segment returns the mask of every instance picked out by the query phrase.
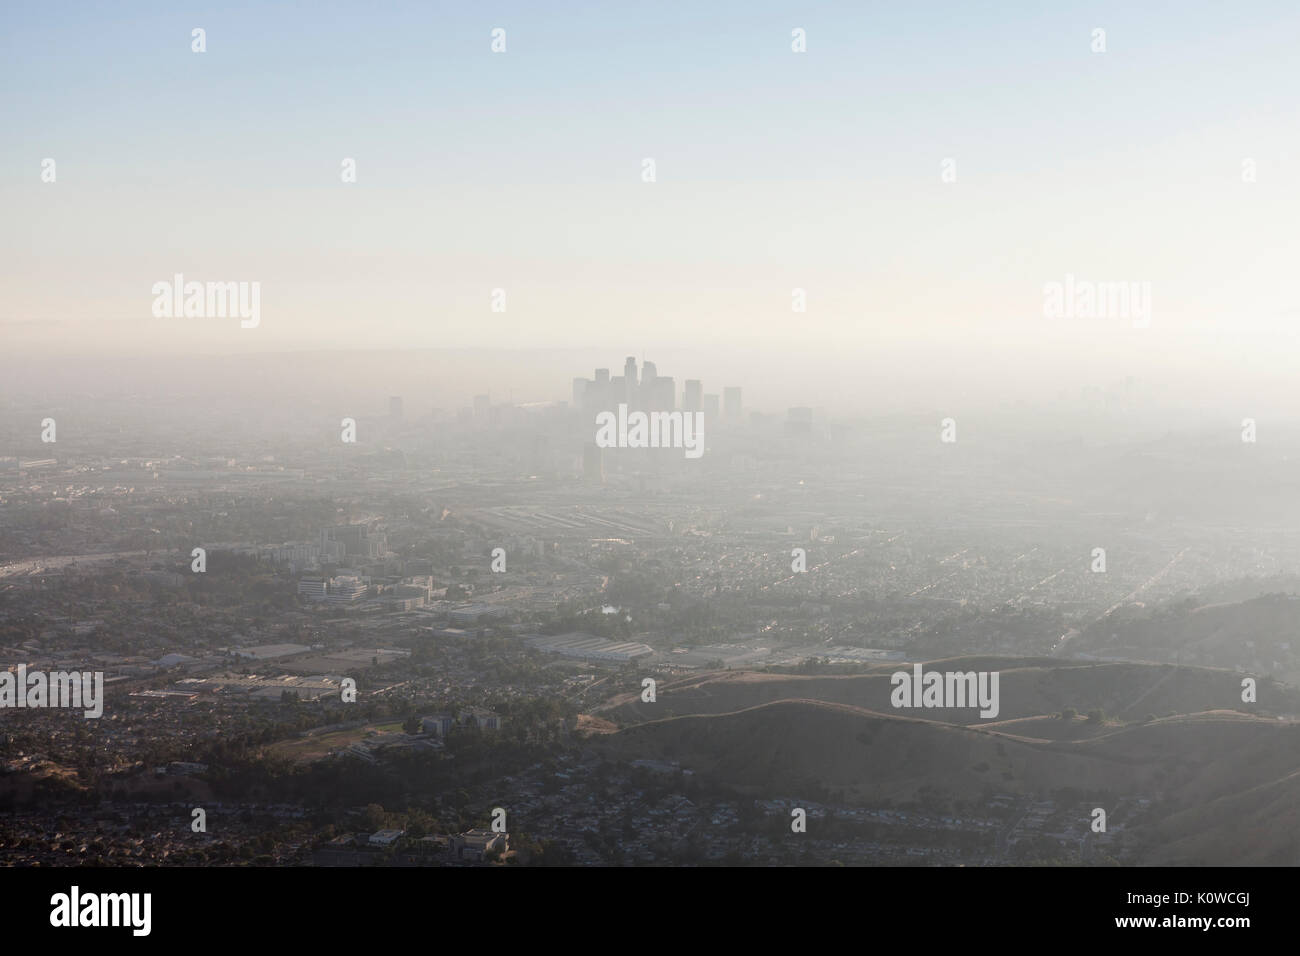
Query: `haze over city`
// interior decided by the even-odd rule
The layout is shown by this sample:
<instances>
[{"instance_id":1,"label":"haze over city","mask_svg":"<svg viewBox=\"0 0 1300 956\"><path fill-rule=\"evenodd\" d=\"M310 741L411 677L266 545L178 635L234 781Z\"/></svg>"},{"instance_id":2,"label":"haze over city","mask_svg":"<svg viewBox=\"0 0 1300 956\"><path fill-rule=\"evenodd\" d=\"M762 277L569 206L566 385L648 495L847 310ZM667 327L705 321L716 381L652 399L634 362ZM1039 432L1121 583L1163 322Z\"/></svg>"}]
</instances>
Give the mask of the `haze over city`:
<instances>
[{"instance_id":1,"label":"haze over city","mask_svg":"<svg viewBox=\"0 0 1300 956\"><path fill-rule=\"evenodd\" d=\"M172 4L13 6L0 20L0 834L6 897L52 930L93 926L190 941L207 927L190 902L233 899L267 940L341 898L352 912L418 918L435 890L445 911L492 915L491 904L456 900L471 868L980 868L978 884L878 879L864 901L904 927L941 913L943 926L1083 929L1249 927L1261 875L1300 864L1300 293L1296 277L1300 127L1295 4L774 4Z\"/></svg>"},{"instance_id":2,"label":"haze over city","mask_svg":"<svg viewBox=\"0 0 1300 956\"><path fill-rule=\"evenodd\" d=\"M1177 404L1218 403L1231 414L1296 411L1288 377L1297 361L1296 219L1297 75L1286 67L1297 10L1285 3L1254 4L1225 19L1214 3L1181 4L1176 14L1115 3L1046 10L1021 2L977 14L815 3L799 12L809 52L792 56L785 6L721 3L708 8L496 5L494 14L512 25L505 55L480 54L481 11L395 3L361 14L349 4L207 9L207 52L164 41L200 12L146 2L128 16L85 4L69 22L24 7L8 11L1 46L7 134L0 148L0 198L17 228L0 232L0 320L10 363L143 354L162 363L198 355L331 349L527 349L694 354L702 376L754 366L776 405L803 402L855 406L1011 396L1033 401L1134 374ZM178 272L197 279L261 281L264 319L252 330L214 319L158 321L150 312L152 284ZM1066 278L1151 283L1150 327L1137 329L1119 319L1044 319L1043 285ZM59 164L56 185L22 173L47 156ZM537 376L518 385L527 400L555 400ZM1090 30L1106 23L1106 53L1090 50ZM806 290L807 311L791 313L791 289ZM509 294L505 312L488 311L493 289ZM356 181L340 187L343 159L355 161ZM656 160L656 182L642 182L642 159Z\"/></svg>"}]
</instances>

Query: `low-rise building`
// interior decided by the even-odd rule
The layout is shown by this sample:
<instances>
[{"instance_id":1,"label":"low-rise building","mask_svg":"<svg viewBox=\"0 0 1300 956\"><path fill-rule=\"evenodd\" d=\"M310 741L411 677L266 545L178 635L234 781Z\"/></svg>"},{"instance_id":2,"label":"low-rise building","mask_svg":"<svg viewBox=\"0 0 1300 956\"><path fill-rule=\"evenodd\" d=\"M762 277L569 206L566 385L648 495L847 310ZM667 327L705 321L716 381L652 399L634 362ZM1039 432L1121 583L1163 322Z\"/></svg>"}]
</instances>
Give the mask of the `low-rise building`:
<instances>
[{"instance_id":1,"label":"low-rise building","mask_svg":"<svg viewBox=\"0 0 1300 956\"><path fill-rule=\"evenodd\" d=\"M453 835L448 838L448 843L451 854L455 859L479 861L492 851L503 853L508 850L508 833L496 833L476 827L458 835Z\"/></svg>"}]
</instances>

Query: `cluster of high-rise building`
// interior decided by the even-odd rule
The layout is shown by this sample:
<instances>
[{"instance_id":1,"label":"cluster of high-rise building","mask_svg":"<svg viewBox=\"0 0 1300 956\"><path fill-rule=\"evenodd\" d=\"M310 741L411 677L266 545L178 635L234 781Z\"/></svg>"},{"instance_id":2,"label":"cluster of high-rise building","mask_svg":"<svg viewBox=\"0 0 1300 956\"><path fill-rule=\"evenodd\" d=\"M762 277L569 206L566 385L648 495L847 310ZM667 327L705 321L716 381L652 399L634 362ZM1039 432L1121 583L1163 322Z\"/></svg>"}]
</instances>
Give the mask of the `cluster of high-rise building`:
<instances>
[{"instance_id":1,"label":"cluster of high-rise building","mask_svg":"<svg viewBox=\"0 0 1300 956\"><path fill-rule=\"evenodd\" d=\"M573 378L573 406L586 412L611 410L624 403L634 411L670 411L699 412L716 419L721 412L726 419L739 421L742 416L741 387L726 387L721 395L704 393L702 381L698 379L686 379L679 395L674 377L660 375L653 361L644 361L639 371L635 357L628 356L621 375L611 375L609 368L597 368L593 379Z\"/></svg>"}]
</instances>

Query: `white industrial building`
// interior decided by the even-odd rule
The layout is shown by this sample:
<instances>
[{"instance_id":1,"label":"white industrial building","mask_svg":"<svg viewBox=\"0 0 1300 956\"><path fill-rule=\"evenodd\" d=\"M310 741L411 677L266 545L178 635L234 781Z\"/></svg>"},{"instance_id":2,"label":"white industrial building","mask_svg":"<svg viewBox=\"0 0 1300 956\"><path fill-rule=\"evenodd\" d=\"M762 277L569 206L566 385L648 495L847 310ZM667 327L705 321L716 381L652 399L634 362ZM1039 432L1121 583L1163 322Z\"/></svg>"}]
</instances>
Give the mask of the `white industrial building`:
<instances>
[{"instance_id":1,"label":"white industrial building","mask_svg":"<svg viewBox=\"0 0 1300 956\"><path fill-rule=\"evenodd\" d=\"M627 662L653 655L654 651L648 644L633 642L615 642L580 632L554 636L536 636L528 639L529 644L539 650L573 658L595 661L616 662Z\"/></svg>"}]
</instances>

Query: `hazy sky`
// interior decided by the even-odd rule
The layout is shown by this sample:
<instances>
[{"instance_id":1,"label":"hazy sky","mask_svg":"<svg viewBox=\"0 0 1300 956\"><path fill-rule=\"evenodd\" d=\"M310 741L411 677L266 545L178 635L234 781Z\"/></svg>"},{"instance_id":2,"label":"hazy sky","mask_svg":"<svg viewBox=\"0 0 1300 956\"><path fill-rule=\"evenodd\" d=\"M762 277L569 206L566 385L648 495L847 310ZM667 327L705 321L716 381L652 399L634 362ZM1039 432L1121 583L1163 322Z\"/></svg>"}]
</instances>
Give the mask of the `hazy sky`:
<instances>
[{"instance_id":1,"label":"hazy sky","mask_svg":"<svg viewBox=\"0 0 1300 956\"><path fill-rule=\"evenodd\" d=\"M6 4L0 15L0 336L9 351L215 352L404 346L610 348L610 362L655 348L718 351L735 344L851 363L852 354L941 354L958 369L985 371L1028 360L1044 376L1098 365L1181 378L1209 368L1235 383L1284 384L1299 358L1300 71L1294 67L1300 5L1279 3L766 3L488 3ZM153 318L151 286L178 273L190 280L261 282L261 324L254 330L226 318ZM1150 329L1115 319L1045 319L1044 282L1078 279L1151 283ZM791 312L793 287L807 289L808 312ZM507 312L490 312L492 288L506 289ZM357 183L340 182L343 158L356 159ZM507 53L490 52L494 27L506 29ZM807 30L807 53L791 52L792 29ZM191 52L192 28L206 29L206 53ZM57 182L41 182L42 159L56 160ZM645 157L656 160L657 183L641 181ZM956 182L940 181L944 159L955 159ZM1091 51L1096 27L1106 30L1106 53ZM1258 181L1242 182L1247 158Z\"/></svg>"}]
</instances>

